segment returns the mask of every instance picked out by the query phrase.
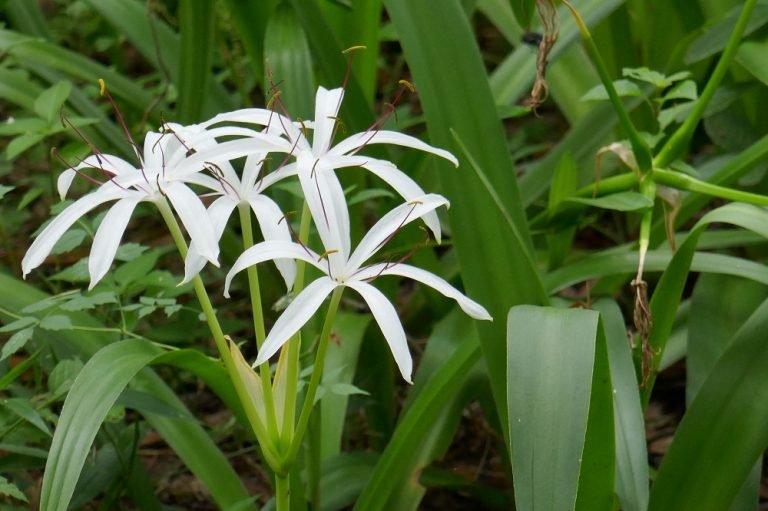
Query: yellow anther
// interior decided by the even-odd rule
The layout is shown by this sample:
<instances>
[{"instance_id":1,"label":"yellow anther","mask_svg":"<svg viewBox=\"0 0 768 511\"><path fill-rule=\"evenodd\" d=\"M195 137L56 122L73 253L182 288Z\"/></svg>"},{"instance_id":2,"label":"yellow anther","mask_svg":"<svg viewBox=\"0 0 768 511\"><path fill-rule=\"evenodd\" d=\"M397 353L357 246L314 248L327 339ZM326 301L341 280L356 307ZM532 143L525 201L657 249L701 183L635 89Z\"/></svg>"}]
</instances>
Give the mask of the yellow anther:
<instances>
[{"instance_id":1,"label":"yellow anther","mask_svg":"<svg viewBox=\"0 0 768 511\"><path fill-rule=\"evenodd\" d=\"M98 80L100 91L100 95L103 96L106 94L106 85L104 80L100 78Z\"/></svg>"},{"instance_id":2,"label":"yellow anther","mask_svg":"<svg viewBox=\"0 0 768 511\"><path fill-rule=\"evenodd\" d=\"M403 86L407 88L411 93L415 93L415 88L413 84L406 80L402 79L398 81L398 84Z\"/></svg>"},{"instance_id":3,"label":"yellow anther","mask_svg":"<svg viewBox=\"0 0 768 511\"><path fill-rule=\"evenodd\" d=\"M342 51L342 54L348 54L356 51L363 50L367 50L367 47L363 45L356 45L358 46L353 46Z\"/></svg>"}]
</instances>

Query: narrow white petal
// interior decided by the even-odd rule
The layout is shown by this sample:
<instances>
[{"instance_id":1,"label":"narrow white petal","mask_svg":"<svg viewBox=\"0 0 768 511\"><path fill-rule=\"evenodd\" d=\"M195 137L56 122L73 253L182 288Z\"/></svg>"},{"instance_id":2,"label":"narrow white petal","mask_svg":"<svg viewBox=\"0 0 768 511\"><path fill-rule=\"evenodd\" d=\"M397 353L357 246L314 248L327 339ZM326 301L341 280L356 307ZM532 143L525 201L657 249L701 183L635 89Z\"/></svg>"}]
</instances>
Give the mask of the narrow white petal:
<instances>
[{"instance_id":1,"label":"narrow white petal","mask_svg":"<svg viewBox=\"0 0 768 511\"><path fill-rule=\"evenodd\" d=\"M88 261L89 274L91 279L89 289L93 288L103 277L109 269L113 261L122 237L136 205L140 202L140 198L127 198L118 201L113 205L104 217L95 235Z\"/></svg>"},{"instance_id":2,"label":"narrow white petal","mask_svg":"<svg viewBox=\"0 0 768 511\"><path fill-rule=\"evenodd\" d=\"M248 156L243 167L242 180L241 178L242 186L242 190L250 190L254 187L257 180L264 177L263 163L268 153L263 152L259 153L255 153Z\"/></svg>"},{"instance_id":3,"label":"narrow white petal","mask_svg":"<svg viewBox=\"0 0 768 511\"><path fill-rule=\"evenodd\" d=\"M207 213L211 223L217 240L220 240L230 216L237 204L235 200L230 197L225 195L214 201L207 209ZM199 253L195 240L193 239L190 244L185 262L185 271L184 280L178 285L181 285L188 282L202 270L207 260Z\"/></svg>"},{"instance_id":4,"label":"narrow white petal","mask_svg":"<svg viewBox=\"0 0 768 511\"><path fill-rule=\"evenodd\" d=\"M59 176L57 180L57 190L62 201L65 200L68 191L73 181L77 174L74 169L65 169Z\"/></svg>"},{"instance_id":5,"label":"narrow white petal","mask_svg":"<svg viewBox=\"0 0 768 511\"><path fill-rule=\"evenodd\" d=\"M317 155L321 155L329 149L340 105L345 91L341 88L329 90L319 86L316 96L314 127L312 150Z\"/></svg>"},{"instance_id":6,"label":"narrow white petal","mask_svg":"<svg viewBox=\"0 0 768 511\"><path fill-rule=\"evenodd\" d=\"M338 156L334 157L325 157L331 167L335 169L353 166L365 168L385 182L407 201L425 195L425 191L411 178L389 161L370 158L362 156ZM435 212L428 212L422 217L427 227L432 231L437 242L441 243L441 229L438 217Z\"/></svg>"},{"instance_id":7,"label":"narrow white petal","mask_svg":"<svg viewBox=\"0 0 768 511\"><path fill-rule=\"evenodd\" d=\"M382 217L366 234L350 257L346 267L346 274L353 272L358 268L369 258L401 227L448 203L447 199L437 194L429 194L414 198L410 201L395 208Z\"/></svg>"},{"instance_id":8,"label":"narrow white petal","mask_svg":"<svg viewBox=\"0 0 768 511\"><path fill-rule=\"evenodd\" d=\"M267 128L267 133L277 136L286 136L292 145L297 144L297 149L301 150L310 149L310 147L300 130L290 119L273 111L259 108L248 108L220 114L205 122L200 124L201 126L208 127L218 123L227 122L232 122L256 124Z\"/></svg>"},{"instance_id":9,"label":"narrow white petal","mask_svg":"<svg viewBox=\"0 0 768 511\"><path fill-rule=\"evenodd\" d=\"M380 265L376 265L370 269L366 268L366 273L386 275L397 275L421 282L426 285L431 287L445 296L456 301L461 308L470 316L479 320L492 320L492 318L486 309L481 305L467 297L443 279L427 271L410 265L402 264L394 264L384 268ZM359 273L357 277L362 278L366 276Z\"/></svg>"},{"instance_id":10,"label":"narrow white petal","mask_svg":"<svg viewBox=\"0 0 768 511\"><path fill-rule=\"evenodd\" d=\"M331 149L329 153L333 155L342 155L354 152L364 146L372 144L390 144L408 147L437 155L451 162L454 166L458 166L458 161L453 154L445 150L434 147L414 137L396 132L383 130L385 131L372 131L355 134L342 141Z\"/></svg>"},{"instance_id":11,"label":"narrow white petal","mask_svg":"<svg viewBox=\"0 0 768 511\"><path fill-rule=\"evenodd\" d=\"M350 238L349 215L341 185L332 169L328 168L321 159L316 161L311 154L305 152L300 154L297 160L298 174L304 195L318 233L323 243L324 249L329 253L328 257L332 270L332 276L340 273L350 252Z\"/></svg>"},{"instance_id":12,"label":"narrow white petal","mask_svg":"<svg viewBox=\"0 0 768 511\"><path fill-rule=\"evenodd\" d=\"M327 271L318 263L319 256L310 250L303 247L296 243L284 241L273 241L259 243L248 249L239 256L226 276L225 283L224 296L229 298L229 288L232 280L235 275L246 268L259 263L270 260L283 259L296 259L305 261L323 271Z\"/></svg>"},{"instance_id":13,"label":"narrow white petal","mask_svg":"<svg viewBox=\"0 0 768 511\"><path fill-rule=\"evenodd\" d=\"M260 193L274 184L288 177L296 176L298 172L298 167L296 163L287 164L263 176L258 176L252 188L254 188ZM249 190L249 189L244 186L244 189Z\"/></svg>"},{"instance_id":14,"label":"narrow white petal","mask_svg":"<svg viewBox=\"0 0 768 511\"><path fill-rule=\"evenodd\" d=\"M47 225L29 248L22 261L22 269L24 277L33 269L40 265L49 254L55 244L64 233L81 217L96 207L106 202L129 196L130 192L119 190L105 191L101 188L81 198L66 208Z\"/></svg>"},{"instance_id":15,"label":"narrow white petal","mask_svg":"<svg viewBox=\"0 0 768 511\"><path fill-rule=\"evenodd\" d=\"M264 363L305 324L320 307L330 293L338 284L327 277L321 277L311 283L294 299L277 320L267 336L264 343L259 351L254 366Z\"/></svg>"},{"instance_id":16,"label":"narrow white petal","mask_svg":"<svg viewBox=\"0 0 768 511\"><path fill-rule=\"evenodd\" d=\"M210 166L211 162L217 163L227 161L261 152L290 152L292 148L291 144L284 139L269 135L262 135L257 138L245 138L224 142L213 148L203 150L192 155L180 162L174 169L174 173L178 175L200 171Z\"/></svg>"},{"instance_id":17,"label":"narrow white petal","mask_svg":"<svg viewBox=\"0 0 768 511\"><path fill-rule=\"evenodd\" d=\"M130 175L139 172L136 166L116 156L108 154L99 154L86 157L76 168L79 170L96 169L100 171L106 171L115 175Z\"/></svg>"},{"instance_id":18,"label":"narrow white petal","mask_svg":"<svg viewBox=\"0 0 768 511\"><path fill-rule=\"evenodd\" d=\"M218 242L204 206L198 196L182 183L172 182L164 186L163 191L170 201L191 239L196 243L198 252L217 267L219 250Z\"/></svg>"},{"instance_id":19,"label":"narrow white petal","mask_svg":"<svg viewBox=\"0 0 768 511\"><path fill-rule=\"evenodd\" d=\"M291 234L287 225L288 220L284 219L284 215L277 204L271 199L263 195L254 195L250 196L248 201L258 221L265 241L271 241L269 240L291 242ZM275 263L285 282L288 290L292 289L296 274L296 265L294 259L281 259L275 259Z\"/></svg>"},{"instance_id":20,"label":"narrow white petal","mask_svg":"<svg viewBox=\"0 0 768 511\"><path fill-rule=\"evenodd\" d=\"M412 383L412 360L407 343L406 337L400 320L394 307L383 294L370 284L352 281L345 284L357 291L367 303L387 342L402 376L408 383Z\"/></svg>"}]
</instances>

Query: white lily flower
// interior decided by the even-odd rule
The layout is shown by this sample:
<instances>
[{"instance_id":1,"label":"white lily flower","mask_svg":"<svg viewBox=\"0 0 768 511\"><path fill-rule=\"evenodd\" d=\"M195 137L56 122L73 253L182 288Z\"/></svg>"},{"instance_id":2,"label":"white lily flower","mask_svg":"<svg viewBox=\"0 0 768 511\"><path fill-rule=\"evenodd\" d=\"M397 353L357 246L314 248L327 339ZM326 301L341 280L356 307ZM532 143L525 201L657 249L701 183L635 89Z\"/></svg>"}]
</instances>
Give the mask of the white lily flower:
<instances>
[{"instance_id":1,"label":"white lily flower","mask_svg":"<svg viewBox=\"0 0 768 511\"><path fill-rule=\"evenodd\" d=\"M333 236L338 242L347 241L338 245L326 245L326 251L322 256L297 243L278 241L265 241L245 251L237 260L227 275L225 283L225 296L229 297L229 287L235 274L252 265L269 260L282 259L293 259L305 261L322 271L326 275L314 281L298 294L275 323L260 350L255 365L263 364L314 315L328 295L338 286L344 286L354 289L365 300L381 329L403 378L411 383L412 361L408 348L405 333L394 306L369 282L382 275L398 275L422 282L448 297L454 299L463 310L473 318L484 320L492 320L486 309L464 295L443 279L424 270L398 262L392 262L364 265L399 228L449 203L444 197L428 193L394 209L379 220L361 240L354 252L349 252L349 239L342 240L340 235Z\"/></svg>"},{"instance_id":2,"label":"white lily flower","mask_svg":"<svg viewBox=\"0 0 768 511\"><path fill-rule=\"evenodd\" d=\"M193 183L215 186L216 180L199 172L205 167L198 162L190 162L185 159L189 151L177 134L148 132L145 138L143 154L134 148L139 161L138 168L117 156L98 153L88 157L74 169L65 170L58 179L58 190L63 200L77 172L96 169L109 179L97 189L82 197L66 208L47 225L31 245L21 262L24 277L44 261L63 234L80 218L99 205L113 201L117 201L108 211L96 232L88 261L89 273L91 280L89 289L94 287L108 271L114 258L124 232L137 204L144 201L157 202L168 200L178 215L184 227L200 253L205 259L218 266L219 248L213 227L207 217L205 207L199 198L186 184ZM178 162L172 166L168 164L172 160Z\"/></svg>"},{"instance_id":3,"label":"white lily flower","mask_svg":"<svg viewBox=\"0 0 768 511\"><path fill-rule=\"evenodd\" d=\"M315 195L328 198L329 202L325 204L317 197L315 201L307 197L313 217L317 220L331 216L338 219L337 227L348 233L349 225L348 214L346 206L335 211L330 211L345 202L342 187L334 171L341 168L361 167L371 172L389 185L408 202L426 193L416 182L390 162L357 154L366 146L372 144L392 144L416 149L439 156L458 166L458 161L450 152L431 146L414 137L393 131L372 129L348 137L332 147L337 118L344 93L342 88L328 90L319 86L316 96L315 120L295 123L283 116L265 109L244 109L218 115L207 122L207 126L223 122L251 123L266 126L265 133L286 138L282 143L274 142L271 149L265 149L264 135L260 132L250 131L259 134L254 143L249 140L248 130L240 128L244 138L220 144L227 149L228 157L244 156L254 151L253 144L257 145L257 150L279 151L296 155L296 162L281 167L278 171L287 174L298 174L305 196ZM441 230L437 214L433 210L424 216L424 221L439 243L441 239ZM326 222L318 222L317 226L321 236L327 236L330 227ZM309 130L313 131L311 144L304 132Z\"/></svg>"}]
</instances>

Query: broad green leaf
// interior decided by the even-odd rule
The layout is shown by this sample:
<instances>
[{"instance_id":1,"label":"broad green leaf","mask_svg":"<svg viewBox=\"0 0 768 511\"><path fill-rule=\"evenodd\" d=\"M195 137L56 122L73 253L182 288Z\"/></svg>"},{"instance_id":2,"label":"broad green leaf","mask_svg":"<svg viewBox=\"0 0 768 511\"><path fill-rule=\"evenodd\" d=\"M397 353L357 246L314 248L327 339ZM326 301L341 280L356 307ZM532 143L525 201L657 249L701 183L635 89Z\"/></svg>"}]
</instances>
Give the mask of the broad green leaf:
<instances>
[{"instance_id":1,"label":"broad green leaf","mask_svg":"<svg viewBox=\"0 0 768 511\"><path fill-rule=\"evenodd\" d=\"M49 374L48 379L48 386L50 391L55 395L62 395L68 392L77 376L82 369L84 364L78 358L70 358L59 361Z\"/></svg>"},{"instance_id":2,"label":"broad green leaf","mask_svg":"<svg viewBox=\"0 0 768 511\"><path fill-rule=\"evenodd\" d=\"M424 110L431 144L447 148L455 147L454 140L458 137L496 191L522 237L523 243L510 231L500 210L489 198L488 191L480 179L468 171L466 156L457 171L447 163L436 161L444 195L452 202L449 212L454 244L461 268L462 278L469 295L487 308L497 321L478 325L482 347L488 368L493 392L506 434L504 375L504 347L497 341L504 336L503 318L510 306L519 303L541 303L547 300L536 286L489 285L490 282L536 282L538 277L529 264L532 247L504 132L496 114L496 103L489 88L482 59L466 16L456 0L443 1L440 15L436 17L433 2L426 0L386 0L385 5L396 28Z\"/></svg>"},{"instance_id":3,"label":"broad green leaf","mask_svg":"<svg viewBox=\"0 0 768 511\"><path fill-rule=\"evenodd\" d=\"M15 189L15 187L11 186L0 185L0 199L3 199L6 194Z\"/></svg>"},{"instance_id":4,"label":"broad green leaf","mask_svg":"<svg viewBox=\"0 0 768 511\"><path fill-rule=\"evenodd\" d=\"M534 510L538 511L577 509L577 491L582 490L587 494L579 497L578 509L610 509L612 504L613 449L610 440L606 441L603 429L612 427L610 379L605 348L605 341L598 312L581 309L558 309L522 305L511 308L507 320L507 398L516 506L519 511ZM607 406L608 416L590 416L591 401L594 407ZM607 464L604 458L606 446L610 446ZM588 429L593 429L593 435L588 435Z\"/></svg>"},{"instance_id":5,"label":"broad green leaf","mask_svg":"<svg viewBox=\"0 0 768 511\"><path fill-rule=\"evenodd\" d=\"M178 11L180 30L180 42L177 87L179 92L176 108L179 123L191 123L203 120L205 101L210 95L209 91L213 76L211 69L212 57L215 35L215 12L213 0L180 0ZM204 112L208 114L215 114L219 112Z\"/></svg>"},{"instance_id":6,"label":"broad green leaf","mask_svg":"<svg viewBox=\"0 0 768 511\"><path fill-rule=\"evenodd\" d=\"M637 192L621 192L601 197L593 198L571 197L565 200L566 203L575 203L605 209L620 211L643 211L653 206L653 201Z\"/></svg>"},{"instance_id":7,"label":"broad green leaf","mask_svg":"<svg viewBox=\"0 0 768 511\"><path fill-rule=\"evenodd\" d=\"M0 332L14 332L37 324L40 321L36 318L31 316L25 316L6 324L2 327L0 327Z\"/></svg>"},{"instance_id":8,"label":"broad green leaf","mask_svg":"<svg viewBox=\"0 0 768 511\"><path fill-rule=\"evenodd\" d=\"M267 65L266 71L272 75L272 80L281 92L280 100L285 104L287 110L294 119L310 119L314 117L315 84L309 45L296 16L293 9L286 4L282 4L276 8L269 20L264 41L264 49ZM270 93L266 93L268 101ZM269 83L265 78L264 83Z\"/></svg>"},{"instance_id":9,"label":"broad green leaf","mask_svg":"<svg viewBox=\"0 0 768 511\"><path fill-rule=\"evenodd\" d=\"M45 470L41 492L40 509L47 511L57 510L66 511L90 447L103 420L122 391L137 372L162 353L161 349L145 341L132 339L107 346L95 354L79 373L65 401L54 436Z\"/></svg>"},{"instance_id":10,"label":"broad green leaf","mask_svg":"<svg viewBox=\"0 0 768 511\"><path fill-rule=\"evenodd\" d=\"M521 27L530 28L534 14L536 11L536 0L508 0L511 6L518 23Z\"/></svg>"},{"instance_id":11,"label":"broad green leaf","mask_svg":"<svg viewBox=\"0 0 768 511\"><path fill-rule=\"evenodd\" d=\"M615 89L620 97L634 96L640 97L644 95L642 91L633 81L622 79L613 82ZM609 99L607 92L604 85L597 85L586 93L580 100L584 101L605 100Z\"/></svg>"},{"instance_id":12,"label":"broad green leaf","mask_svg":"<svg viewBox=\"0 0 768 511\"><path fill-rule=\"evenodd\" d=\"M320 511L337 511L353 504L373 472L379 458L378 454L371 452L355 451L357 452L342 453L323 461L321 472L320 491L321 499Z\"/></svg>"},{"instance_id":13,"label":"broad green leaf","mask_svg":"<svg viewBox=\"0 0 768 511\"><path fill-rule=\"evenodd\" d=\"M765 342L765 332L768 327L768 301L762 304L736 333L732 341L701 386L676 431L674 439L661 464L650 495L649 511L690 509L718 511L728 509L753 466L768 445L768 430L764 427L768 419L768 374L765 370L768 359L768 346ZM717 460L718 471L712 472L712 460Z\"/></svg>"},{"instance_id":14,"label":"broad green leaf","mask_svg":"<svg viewBox=\"0 0 768 511\"><path fill-rule=\"evenodd\" d=\"M39 143L39 142L45 138L45 134L41 133L30 133L28 134L24 134L16 137L9 142L6 148L6 159L12 160L25 151Z\"/></svg>"},{"instance_id":15,"label":"broad green leaf","mask_svg":"<svg viewBox=\"0 0 768 511\"><path fill-rule=\"evenodd\" d=\"M62 107L69 95L72 87L71 82L67 81L59 81L43 92L36 100L34 104L34 111L49 124L50 124L57 118Z\"/></svg>"},{"instance_id":16,"label":"broad green leaf","mask_svg":"<svg viewBox=\"0 0 768 511\"><path fill-rule=\"evenodd\" d=\"M35 118L22 118L20 119L9 119L0 124L0 134L5 136L44 131L49 125L41 119Z\"/></svg>"},{"instance_id":17,"label":"broad green leaf","mask_svg":"<svg viewBox=\"0 0 768 511\"><path fill-rule=\"evenodd\" d=\"M613 386L613 405L616 460L616 493L624 511L643 511L647 509L649 490L649 475L645 434L645 425L631 350L622 313L617 304L613 300L601 299L593 305L601 314L604 327Z\"/></svg>"}]
</instances>

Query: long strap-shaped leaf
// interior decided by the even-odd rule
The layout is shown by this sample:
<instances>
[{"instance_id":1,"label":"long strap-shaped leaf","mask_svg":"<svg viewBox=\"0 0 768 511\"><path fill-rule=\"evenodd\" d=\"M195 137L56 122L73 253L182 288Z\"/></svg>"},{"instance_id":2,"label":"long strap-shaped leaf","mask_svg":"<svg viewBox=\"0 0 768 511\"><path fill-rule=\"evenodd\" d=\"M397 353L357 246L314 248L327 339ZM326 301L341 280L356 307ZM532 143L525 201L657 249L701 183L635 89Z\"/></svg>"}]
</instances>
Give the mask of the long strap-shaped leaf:
<instances>
[{"instance_id":1,"label":"long strap-shaped leaf","mask_svg":"<svg viewBox=\"0 0 768 511\"><path fill-rule=\"evenodd\" d=\"M717 511L728 509L753 466L768 445L768 378L768 345L765 341L765 333L768 328L768 301L765 301L736 334L734 339L701 387L676 432L674 440L661 465L650 495L649 511L692 509L703 511Z\"/></svg>"},{"instance_id":2,"label":"long strap-shaped leaf","mask_svg":"<svg viewBox=\"0 0 768 511\"><path fill-rule=\"evenodd\" d=\"M524 239L529 242L528 228L518 194L514 171L480 54L467 18L459 2L455 0L441 0L439 10L431 0L386 0L385 5L397 29L427 120L431 143L448 148L454 147L453 130L488 178ZM532 283L539 278L525 253L531 249L531 243L521 245L506 227L506 221L489 196L480 179L472 172L464 159L458 171L436 162L445 195L451 200L450 216L454 245L460 262L463 281L470 295L490 310L496 321L491 324L479 325L482 349L487 363L493 392L506 434L504 331L503 319L511 305L523 303L541 303L547 300Z\"/></svg>"},{"instance_id":3,"label":"long strap-shaped leaf","mask_svg":"<svg viewBox=\"0 0 768 511\"><path fill-rule=\"evenodd\" d=\"M143 340L131 339L110 345L101 350L89 360L77 377L65 401L54 436L46 465L41 492L40 511L66 511L93 441L105 417L119 396L133 377L144 367L163 352L153 344Z\"/></svg>"},{"instance_id":4,"label":"long strap-shaped leaf","mask_svg":"<svg viewBox=\"0 0 768 511\"><path fill-rule=\"evenodd\" d=\"M511 308L508 316L507 359L508 376L507 387L516 508L521 511L607 510L612 508L614 444L611 438L613 427L611 382L605 338L599 312L582 309L560 309L522 305Z\"/></svg>"}]
</instances>

